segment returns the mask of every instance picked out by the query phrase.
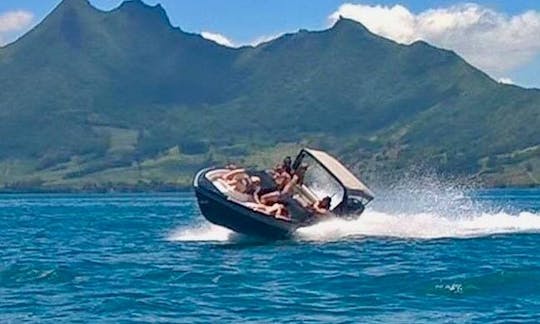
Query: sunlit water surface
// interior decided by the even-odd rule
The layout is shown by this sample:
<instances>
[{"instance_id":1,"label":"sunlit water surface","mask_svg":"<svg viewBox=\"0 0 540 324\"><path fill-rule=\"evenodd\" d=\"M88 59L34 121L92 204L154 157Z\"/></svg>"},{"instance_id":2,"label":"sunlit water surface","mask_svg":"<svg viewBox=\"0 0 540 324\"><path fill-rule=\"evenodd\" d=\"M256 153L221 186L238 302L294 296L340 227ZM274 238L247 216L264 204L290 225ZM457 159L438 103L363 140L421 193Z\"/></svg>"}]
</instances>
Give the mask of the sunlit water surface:
<instances>
[{"instance_id":1,"label":"sunlit water surface","mask_svg":"<svg viewBox=\"0 0 540 324\"><path fill-rule=\"evenodd\" d=\"M132 321L155 322L352 322L410 323L427 322L534 322L540 319L540 190L504 190L472 191L396 188L378 193L377 199L359 220L332 220L301 230L293 240L275 242L266 242L238 236L225 229L207 224L199 212L192 193L159 195L0 195L0 322L45 321L126 322Z\"/></svg>"}]
</instances>

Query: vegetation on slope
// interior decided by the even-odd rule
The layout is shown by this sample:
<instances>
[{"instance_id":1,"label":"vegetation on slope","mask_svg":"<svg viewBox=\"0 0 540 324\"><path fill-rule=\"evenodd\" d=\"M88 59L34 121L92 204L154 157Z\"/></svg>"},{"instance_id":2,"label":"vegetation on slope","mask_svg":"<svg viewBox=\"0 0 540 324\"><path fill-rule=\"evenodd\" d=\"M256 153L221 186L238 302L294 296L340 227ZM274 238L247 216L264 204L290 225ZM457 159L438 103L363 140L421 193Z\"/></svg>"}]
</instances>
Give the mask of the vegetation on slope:
<instances>
[{"instance_id":1,"label":"vegetation on slope","mask_svg":"<svg viewBox=\"0 0 540 324\"><path fill-rule=\"evenodd\" d=\"M85 0L64 0L42 23L16 42L0 50L0 87L4 90L0 99L0 185L6 190L47 190L166 189L188 186L194 171L203 166L238 160L261 166L271 165L264 155L280 156L304 145L311 145L332 151L365 177L391 177L421 165L446 175L475 179L490 185L539 185L540 174L540 91L499 84L452 53L419 41L407 47L377 36L358 23L343 18L328 30L312 32L303 30L254 47L231 49L173 27L161 6L148 6L137 0L127 1L115 10L104 12L95 9Z\"/></svg>"}]
</instances>

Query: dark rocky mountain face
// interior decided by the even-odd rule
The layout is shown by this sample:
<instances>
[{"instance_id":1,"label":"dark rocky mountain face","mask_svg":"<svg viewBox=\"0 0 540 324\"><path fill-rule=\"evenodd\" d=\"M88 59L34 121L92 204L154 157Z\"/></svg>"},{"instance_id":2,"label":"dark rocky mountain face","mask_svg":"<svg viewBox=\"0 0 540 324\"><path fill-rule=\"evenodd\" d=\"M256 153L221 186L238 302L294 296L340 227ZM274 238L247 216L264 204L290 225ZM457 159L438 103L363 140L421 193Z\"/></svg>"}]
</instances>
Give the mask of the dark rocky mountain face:
<instances>
[{"instance_id":1,"label":"dark rocky mountain face","mask_svg":"<svg viewBox=\"0 0 540 324\"><path fill-rule=\"evenodd\" d=\"M85 0L64 0L44 21L22 38L0 50L0 118L0 172L10 160L24 161L22 172L0 178L0 185L37 178L45 185L75 185L102 182L108 169L121 170L115 182L154 181L155 173L145 176L131 174L134 164L153 161L175 147L181 152L175 167L158 165L159 180L178 174L188 175L202 165L237 159L260 163L258 152L308 144L331 150L359 170L380 174L399 173L421 163L440 172L477 177L495 184L534 184L540 169L540 91L498 84L450 51L435 48L424 42L404 46L372 34L363 25L343 18L328 30L311 32L303 30L254 47L227 48L172 26L162 6L149 6L138 0L128 1L110 12L98 11Z\"/></svg>"}]
</instances>

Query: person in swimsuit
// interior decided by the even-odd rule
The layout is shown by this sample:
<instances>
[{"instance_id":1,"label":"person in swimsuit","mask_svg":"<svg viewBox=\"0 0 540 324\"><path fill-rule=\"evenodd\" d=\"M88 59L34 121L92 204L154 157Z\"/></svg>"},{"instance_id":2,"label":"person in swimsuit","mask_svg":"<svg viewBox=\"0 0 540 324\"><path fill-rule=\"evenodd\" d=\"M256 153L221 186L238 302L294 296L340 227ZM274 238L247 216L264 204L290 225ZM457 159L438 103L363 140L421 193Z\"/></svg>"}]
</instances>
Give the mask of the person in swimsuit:
<instances>
[{"instance_id":1,"label":"person in swimsuit","mask_svg":"<svg viewBox=\"0 0 540 324\"><path fill-rule=\"evenodd\" d=\"M232 163L228 163L225 167L226 169L233 170L237 169L239 168L235 165L237 164Z\"/></svg>"},{"instance_id":2,"label":"person in swimsuit","mask_svg":"<svg viewBox=\"0 0 540 324\"><path fill-rule=\"evenodd\" d=\"M308 164L303 164L296 169L291 179L282 190L283 193L292 194L295 186L300 186L302 185L304 180L305 174L308 168Z\"/></svg>"},{"instance_id":3,"label":"person in swimsuit","mask_svg":"<svg viewBox=\"0 0 540 324\"><path fill-rule=\"evenodd\" d=\"M271 192L261 196L261 202L267 205L271 205L275 203L282 203L286 201L293 196L295 185L301 185L303 182L305 174L308 168L307 164L302 164L294 173L291 180L286 183L280 191L279 186L277 191Z\"/></svg>"},{"instance_id":4,"label":"person in swimsuit","mask_svg":"<svg viewBox=\"0 0 540 324\"><path fill-rule=\"evenodd\" d=\"M292 174L292 160L290 156L286 156L283 161L282 164L282 169L290 175Z\"/></svg>"},{"instance_id":5,"label":"person in swimsuit","mask_svg":"<svg viewBox=\"0 0 540 324\"><path fill-rule=\"evenodd\" d=\"M291 181L291 176L285 171L283 171L279 173L275 173L273 178L276 184L277 190L283 190L286 185Z\"/></svg>"},{"instance_id":6,"label":"person in swimsuit","mask_svg":"<svg viewBox=\"0 0 540 324\"><path fill-rule=\"evenodd\" d=\"M331 197L327 196L326 197L319 201L307 207L307 209L315 215L320 216L324 216L328 215L329 210L331 206Z\"/></svg>"},{"instance_id":7,"label":"person in swimsuit","mask_svg":"<svg viewBox=\"0 0 540 324\"><path fill-rule=\"evenodd\" d=\"M248 189L251 184L251 180L245 169L241 168L237 168L228 172L222 176L222 179L225 180L228 185L233 187L237 192L245 193Z\"/></svg>"},{"instance_id":8,"label":"person in swimsuit","mask_svg":"<svg viewBox=\"0 0 540 324\"><path fill-rule=\"evenodd\" d=\"M259 177L255 176L251 176L250 178L249 176L249 181L246 186L244 193L252 196L254 201L259 204L261 204L260 198L261 194L260 193L262 189L261 186L261 180Z\"/></svg>"},{"instance_id":9,"label":"person in swimsuit","mask_svg":"<svg viewBox=\"0 0 540 324\"><path fill-rule=\"evenodd\" d=\"M270 171L279 173L284 171L290 174L292 174L292 160L290 156L286 156L281 163L279 163Z\"/></svg>"},{"instance_id":10,"label":"person in swimsuit","mask_svg":"<svg viewBox=\"0 0 540 324\"><path fill-rule=\"evenodd\" d=\"M246 170L243 168L234 168L236 169L231 169L221 177L226 181L231 181L236 180L240 178L248 176L247 175Z\"/></svg>"},{"instance_id":11,"label":"person in swimsuit","mask_svg":"<svg viewBox=\"0 0 540 324\"><path fill-rule=\"evenodd\" d=\"M287 220L291 220L289 213L286 207L282 204L278 203L274 203L274 204L270 206L264 205L260 205L253 208L256 211L262 212L266 214L274 216L275 218Z\"/></svg>"}]
</instances>

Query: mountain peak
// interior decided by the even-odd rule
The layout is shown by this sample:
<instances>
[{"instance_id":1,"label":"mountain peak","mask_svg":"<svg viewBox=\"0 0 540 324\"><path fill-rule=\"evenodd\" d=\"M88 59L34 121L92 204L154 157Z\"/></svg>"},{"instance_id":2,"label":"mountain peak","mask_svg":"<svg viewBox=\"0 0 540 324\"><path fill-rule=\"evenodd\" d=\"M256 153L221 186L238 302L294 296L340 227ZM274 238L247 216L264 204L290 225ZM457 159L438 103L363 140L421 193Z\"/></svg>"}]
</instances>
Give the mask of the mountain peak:
<instances>
[{"instance_id":1,"label":"mountain peak","mask_svg":"<svg viewBox=\"0 0 540 324\"><path fill-rule=\"evenodd\" d=\"M331 28L333 30L344 31L348 31L361 32L367 34L372 34L363 24L359 22L352 19L346 18L340 15L339 18Z\"/></svg>"},{"instance_id":2,"label":"mountain peak","mask_svg":"<svg viewBox=\"0 0 540 324\"><path fill-rule=\"evenodd\" d=\"M46 21L52 17L59 16L83 14L84 15L87 13L97 11L97 9L90 4L89 0L62 0L52 12L49 16L48 16L43 20Z\"/></svg>"},{"instance_id":3,"label":"mountain peak","mask_svg":"<svg viewBox=\"0 0 540 324\"><path fill-rule=\"evenodd\" d=\"M138 8L142 9L153 8L153 7L145 3L141 0L126 0L121 3L120 8ZM160 5L155 5L158 6Z\"/></svg>"},{"instance_id":4,"label":"mountain peak","mask_svg":"<svg viewBox=\"0 0 540 324\"><path fill-rule=\"evenodd\" d=\"M170 25L170 21L166 12L163 7L159 4L152 6L147 4L141 0L125 0L117 9L118 11L123 12L136 17L139 17L143 15L151 15L156 17ZM78 1L87 1L85 0L75 0Z\"/></svg>"},{"instance_id":5,"label":"mountain peak","mask_svg":"<svg viewBox=\"0 0 540 324\"><path fill-rule=\"evenodd\" d=\"M58 6L57 8L62 8L66 7L73 8L92 8L92 6L89 1L90 0L63 0Z\"/></svg>"},{"instance_id":6,"label":"mountain peak","mask_svg":"<svg viewBox=\"0 0 540 324\"><path fill-rule=\"evenodd\" d=\"M21 43L35 41L35 37L42 38L46 38L50 40L62 40L69 44L72 48L81 48L85 41L85 31L87 27L95 24L94 20L95 14L99 11L87 0L62 0L52 11L49 15L44 18L39 24L28 33L21 37Z\"/></svg>"}]
</instances>

